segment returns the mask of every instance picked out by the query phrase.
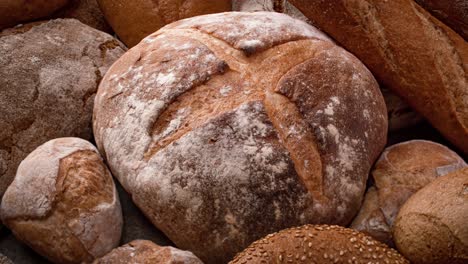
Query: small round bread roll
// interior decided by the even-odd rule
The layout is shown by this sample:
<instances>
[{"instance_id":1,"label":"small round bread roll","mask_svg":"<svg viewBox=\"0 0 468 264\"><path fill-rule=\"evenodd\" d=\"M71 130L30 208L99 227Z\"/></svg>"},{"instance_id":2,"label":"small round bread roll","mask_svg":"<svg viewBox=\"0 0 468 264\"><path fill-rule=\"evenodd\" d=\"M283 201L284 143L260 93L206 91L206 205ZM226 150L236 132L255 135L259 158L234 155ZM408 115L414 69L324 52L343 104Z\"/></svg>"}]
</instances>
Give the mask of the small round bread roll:
<instances>
[{"instance_id":1,"label":"small round bread roll","mask_svg":"<svg viewBox=\"0 0 468 264\"><path fill-rule=\"evenodd\" d=\"M145 37L169 23L185 18L206 14L231 11L231 0L163 0L159 1L149 0L97 0L108 22L122 41L129 47L136 45Z\"/></svg>"},{"instance_id":2,"label":"small round bread roll","mask_svg":"<svg viewBox=\"0 0 468 264\"><path fill-rule=\"evenodd\" d=\"M168 246L163 247L147 240L136 240L119 247L102 257L94 261L93 264L140 264L144 263L153 264L153 263L160 264L171 264L175 263L186 264L203 264L203 262L196 257L193 253Z\"/></svg>"},{"instance_id":3,"label":"small round bread roll","mask_svg":"<svg viewBox=\"0 0 468 264\"><path fill-rule=\"evenodd\" d=\"M305 225L305 226L290 228L267 236L255 242L234 258L229 264L283 263L299 263L322 264L349 263L377 263L410 264L407 260L396 251L364 234L350 229L339 226L317 225Z\"/></svg>"},{"instance_id":4,"label":"small round bread roll","mask_svg":"<svg viewBox=\"0 0 468 264\"><path fill-rule=\"evenodd\" d=\"M56 263L74 263L89 262L107 253L118 245L120 239L122 226L122 214L117 192L111 175L95 147L90 143L84 140L76 138L61 138L52 140L40 146L30 154L26 158L19 166L16 177L5 193L1 205L0 212L3 223L12 230L15 236L39 253Z\"/></svg>"},{"instance_id":5,"label":"small round bread roll","mask_svg":"<svg viewBox=\"0 0 468 264\"><path fill-rule=\"evenodd\" d=\"M95 94L101 79L112 63L124 53L123 45L110 35L87 26L74 19L59 19L41 23L34 23L10 30L5 30L0 33L0 170L0 198L13 179L19 164L28 154L41 144L53 138L73 136L91 140L92 136L91 120Z\"/></svg>"},{"instance_id":6,"label":"small round bread roll","mask_svg":"<svg viewBox=\"0 0 468 264\"><path fill-rule=\"evenodd\" d=\"M359 210L371 166L385 145L387 126L386 108L376 81L362 63L312 26L283 14L271 12L232 12L208 15L182 20L167 26L147 38L120 58L105 76L96 96L94 123L95 138L111 169L145 215L179 247L191 251L206 263L224 263L256 239L285 228L311 223L348 224Z\"/></svg>"},{"instance_id":7,"label":"small round bread roll","mask_svg":"<svg viewBox=\"0 0 468 264\"><path fill-rule=\"evenodd\" d=\"M393 245L391 230L394 220L400 208L411 195L434 180L438 177L467 166L463 159L454 152L444 146L434 142L419 140L412 140L386 148L379 159L376 163L371 173L374 180L374 185L369 188L366 194L363 205L358 215L354 220L350 227L368 234L372 236L376 239L389 245Z\"/></svg>"},{"instance_id":8,"label":"small round bread roll","mask_svg":"<svg viewBox=\"0 0 468 264\"><path fill-rule=\"evenodd\" d=\"M463 264L468 263L468 168L464 168L437 179L432 182L413 195L403 206L400 210L394 224L393 232L395 243L399 251L410 260L413 264L440 264L444 263L459 264Z\"/></svg>"},{"instance_id":9,"label":"small round bread roll","mask_svg":"<svg viewBox=\"0 0 468 264\"><path fill-rule=\"evenodd\" d=\"M51 14L59 9L64 6L72 0L0 0L0 30L13 26L19 23L31 21L36 19L45 17Z\"/></svg>"}]
</instances>

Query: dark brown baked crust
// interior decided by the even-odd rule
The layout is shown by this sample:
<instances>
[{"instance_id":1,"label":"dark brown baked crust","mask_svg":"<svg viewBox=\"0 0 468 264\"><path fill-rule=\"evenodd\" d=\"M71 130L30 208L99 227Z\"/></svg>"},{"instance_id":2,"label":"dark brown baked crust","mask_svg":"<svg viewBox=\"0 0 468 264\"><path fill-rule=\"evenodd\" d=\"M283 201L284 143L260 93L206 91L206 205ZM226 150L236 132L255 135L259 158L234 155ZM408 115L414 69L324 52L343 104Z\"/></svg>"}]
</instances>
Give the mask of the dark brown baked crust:
<instances>
[{"instance_id":1,"label":"dark brown baked crust","mask_svg":"<svg viewBox=\"0 0 468 264\"><path fill-rule=\"evenodd\" d=\"M372 0L358 0L354 1L338 0L334 1L322 0L311 1L305 0L289 0L297 7L316 25L326 32L365 63L374 74L382 83L402 97L448 139L464 152L468 154L468 81L466 73L468 65L468 44L460 35L438 20L412 0L394 0L390 1Z\"/></svg>"},{"instance_id":2,"label":"dark brown baked crust","mask_svg":"<svg viewBox=\"0 0 468 264\"><path fill-rule=\"evenodd\" d=\"M353 56L337 46L324 35L305 23L281 14L260 12L256 13L227 13L203 16L180 21L167 26L144 40L116 62L101 84L95 105L94 130L97 143L115 175L149 219L182 249L189 249L207 263L225 263L237 252L259 237L292 226L310 223L348 223L359 208L369 169L385 143L387 124L385 106L377 84L368 70Z\"/></svg>"},{"instance_id":3,"label":"dark brown baked crust","mask_svg":"<svg viewBox=\"0 0 468 264\"><path fill-rule=\"evenodd\" d=\"M128 47L132 47L139 43L142 39L166 25L181 19L206 14L223 12L231 10L231 0L218 0L214 1L198 0L105 0L97 0L108 22L119 37Z\"/></svg>"}]
</instances>

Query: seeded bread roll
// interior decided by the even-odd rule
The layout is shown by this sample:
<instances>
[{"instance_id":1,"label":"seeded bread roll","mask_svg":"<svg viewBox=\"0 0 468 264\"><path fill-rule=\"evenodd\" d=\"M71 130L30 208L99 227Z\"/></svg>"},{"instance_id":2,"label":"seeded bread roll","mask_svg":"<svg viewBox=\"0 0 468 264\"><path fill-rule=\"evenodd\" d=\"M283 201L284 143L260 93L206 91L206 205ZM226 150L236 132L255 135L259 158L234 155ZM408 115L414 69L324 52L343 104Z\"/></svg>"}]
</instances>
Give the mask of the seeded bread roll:
<instances>
[{"instance_id":1,"label":"seeded bread roll","mask_svg":"<svg viewBox=\"0 0 468 264\"><path fill-rule=\"evenodd\" d=\"M0 0L0 30L17 25L19 23L31 21L36 19L43 18L51 14L67 4L71 0Z\"/></svg>"},{"instance_id":2,"label":"seeded bread roll","mask_svg":"<svg viewBox=\"0 0 468 264\"><path fill-rule=\"evenodd\" d=\"M468 40L468 1L464 0L414 0L419 4L427 10L429 11L436 17L449 26L457 32L466 40Z\"/></svg>"},{"instance_id":3,"label":"seeded bread roll","mask_svg":"<svg viewBox=\"0 0 468 264\"><path fill-rule=\"evenodd\" d=\"M28 24L22 27L0 32L0 174L0 198L13 179L19 164L31 151L48 140L59 137L73 136L91 140L92 136L91 120L94 98L99 82L112 63L125 52L122 44L111 36L87 26L74 19L60 19L41 23Z\"/></svg>"},{"instance_id":4,"label":"seeded bread roll","mask_svg":"<svg viewBox=\"0 0 468 264\"><path fill-rule=\"evenodd\" d=\"M438 178L413 195L402 207L396 218L394 226L393 233L398 250L410 260L414 264L436 264L444 263L461 264L468 263L468 168L464 168L451 173L443 177Z\"/></svg>"},{"instance_id":5,"label":"seeded bread roll","mask_svg":"<svg viewBox=\"0 0 468 264\"><path fill-rule=\"evenodd\" d=\"M372 236L376 239L389 245L393 246L393 241L391 233L391 229L395 218L400 208L410 196L437 178L444 175L467 166L463 159L454 152L444 146L434 142L419 140L413 140L388 147L384 151L372 170L372 174L374 181L374 186L370 187L366 194L363 205L358 215L354 220L351 227L368 234Z\"/></svg>"},{"instance_id":6,"label":"seeded bread roll","mask_svg":"<svg viewBox=\"0 0 468 264\"><path fill-rule=\"evenodd\" d=\"M172 247L162 247L153 243L153 242L146 240L136 240L131 242L113 250L105 256L94 261L93 264L140 264L144 263L153 264L203 264L193 253Z\"/></svg>"},{"instance_id":7,"label":"seeded bread roll","mask_svg":"<svg viewBox=\"0 0 468 264\"><path fill-rule=\"evenodd\" d=\"M382 83L404 99L416 110L421 114L450 141L468 155L468 81L467 77L468 57L468 43L457 33L435 18L413 0L394 0L390 1L374 0L330 0L289 0L300 10L316 25L326 32L365 63L378 79Z\"/></svg>"},{"instance_id":8,"label":"seeded bread roll","mask_svg":"<svg viewBox=\"0 0 468 264\"><path fill-rule=\"evenodd\" d=\"M269 235L262 239L255 242L242 252L236 256L229 264L237 264L246 263L250 264L263 263L317 263L324 264L347 263L375 263L410 264L407 260L396 251L359 232L339 226L315 225L308 225L284 230L277 233Z\"/></svg>"},{"instance_id":9,"label":"seeded bread roll","mask_svg":"<svg viewBox=\"0 0 468 264\"><path fill-rule=\"evenodd\" d=\"M181 19L205 14L223 12L231 10L231 0L161 0L157 1L151 0L97 0L107 20L122 41L129 47L136 45L145 37L156 31L167 24Z\"/></svg>"},{"instance_id":10,"label":"seeded bread roll","mask_svg":"<svg viewBox=\"0 0 468 264\"><path fill-rule=\"evenodd\" d=\"M117 193L111 175L94 146L85 140L74 138L61 138L52 140L40 146L30 154L26 158L19 166L15 179L7 190L3 198L0 209L1 218L5 225L11 229L17 238L28 245L40 254L46 257L55 263L75 263L90 262L97 257L103 256L119 244L122 225L122 218L121 209Z\"/></svg>"},{"instance_id":11,"label":"seeded bread roll","mask_svg":"<svg viewBox=\"0 0 468 264\"><path fill-rule=\"evenodd\" d=\"M124 55L106 75L99 89L95 104L94 129L96 141L115 175L149 219L180 248L190 250L207 263L225 263L246 246L260 237L288 227L309 223L333 223L348 224L359 209L370 168L385 144L387 125L385 105L377 84L370 72L355 58L308 24L274 12L238 13L234 12L201 16L176 22L151 35Z\"/></svg>"}]
</instances>

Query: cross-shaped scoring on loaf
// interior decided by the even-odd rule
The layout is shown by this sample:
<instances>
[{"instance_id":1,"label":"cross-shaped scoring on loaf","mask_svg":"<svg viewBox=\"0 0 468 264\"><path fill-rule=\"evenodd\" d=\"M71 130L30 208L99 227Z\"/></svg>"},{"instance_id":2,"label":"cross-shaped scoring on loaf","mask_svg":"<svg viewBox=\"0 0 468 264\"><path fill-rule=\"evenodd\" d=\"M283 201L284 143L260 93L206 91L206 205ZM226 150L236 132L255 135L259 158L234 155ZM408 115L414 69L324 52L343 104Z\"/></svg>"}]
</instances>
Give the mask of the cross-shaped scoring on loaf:
<instances>
[{"instance_id":1,"label":"cross-shaped scoring on loaf","mask_svg":"<svg viewBox=\"0 0 468 264\"><path fill-rule=\"evenodd\" d=\"M252 185L257 174L287 175L285 181L302 182L302 186L290 198L296 203L309 204L300 210L311 211L315 221L347 222L354 212L347 207L358 208L369 168L381 144L373 139L386 129L385 110L378 109L382 102L370 73L353 57L334 45L329 39L305 23L274 13L247 14L243 13L226 13L179 21L164 28L144 40L114 65L104 80L96 100L95 134L98 145L105 152L112 170L128 191L133 192L135 201L158 227L167 233L173 228L159 220L157 204L162 200L178 195L191 203L193 208L187 209L186 218L197 218L205 201L200 201L199 193L186 193L201 187L195 178L176 183L175 169L195 174L206 173L206 177L225 178L226 185L231 184L232 192L240 192L236 177L244 177ZM242 212L231 212L213 217L231 226L230 236L242 237L240 244L251 242L251 237L243 233ZM188 155L192 146L184 148L180 145L195 145L206 151L211 143L230 152L230 157L210 163L213 155L225 155L224 152L200 155L209 159L194 161ZM285 225L286 205L279 203L274 211L279 225ZM234 164L229 160L251 155L252 159ZM231 132L220 132L214 128L210 128L210 124L230 128ZM271 176L271 196L281 186L274 186L276 177ZM299 221L311 221L309 213L297 215ZM227 142L217 142L227 140L239 140L240 147ZM219 246L226 242L222 237L215 242ZM252 204L260 196L249 196ZM188 238L182 236L181 241L189 245ZM214 135L198 135L201 130ZM170 188L179 183L178 192ZM238 199L227 192L228 199ZM188 160L197 164L182 164ZM319 65L320 73L313 75ZM206 166L225 169L220 171ZM220 200L213 198L213 204Z\"/></svg>"}]
</instances>

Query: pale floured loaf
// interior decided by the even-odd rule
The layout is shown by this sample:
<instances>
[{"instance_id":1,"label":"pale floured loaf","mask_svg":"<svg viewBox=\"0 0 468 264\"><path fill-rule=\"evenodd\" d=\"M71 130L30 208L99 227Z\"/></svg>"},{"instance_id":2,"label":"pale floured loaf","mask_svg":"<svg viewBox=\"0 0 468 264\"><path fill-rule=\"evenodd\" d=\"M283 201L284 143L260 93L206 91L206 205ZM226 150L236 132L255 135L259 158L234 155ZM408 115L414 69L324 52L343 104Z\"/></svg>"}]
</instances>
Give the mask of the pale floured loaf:
<instances>
[{"instance_id":1,"label":"pale floured loaf","mask_svg":"<svg viewBox=\"0 0 468 264\"><path fill-rule=\"evenodd\" d=\"M419 140L413 140L394 145L385 149L381 156L374 166L371 173L375 183L369 189L366 194L363 205L358 215L353 221L351 227L358 230L367 233L382 242L394 246L391 231L395 218L401 207L409 197L434 180L439 177L467 166L464 160L454 152L446 147L434 142Z\"/></svg>"},{"instance_id":2,"label":"pale floured loaf","mask_svg":"<svg viewBox=\"0 0 468 264\"><path fill-rule=\"evenodd\" d=\"M308 24L274 12L240 13L233 12L201 16L170 24L144 40L117 61L103 79L95 101L94 128L96 141L113 172L145 215L180 248L190 250L207 263L224 263L253 241L265 235L288 227L309 223L327 223L348 224L359 208L370 168L385 144L387 127L386 109L377 84L370 72L353 56L334 44L329 38Z\"/></svg>"},{"instance_id":3,"label":"pale floured loaf","mask_svg":"<svg viewBox=\"0 0 468 264\"><path fill-rule=\"evenodd\" d=\"M203 262L196 257L193 253L168 246L163 247L147 240L136 240L115 249L101 258L94 261L93 264L141 264L145 263L150 264L203 264Z\"/></svg>"},{"instance_id":4,"label":"pale floured loaf","mask_svg":"<svg viewBox=\"0 0 468 264\"><path fill-rule=\"evenodd\" d=\"M5 193L0 208L1 217L4 224L12 230L16 237L44 256L56 263L77 263L88 262L107 253L119 244L122 225L122 214L117 192L111 175L95 147L90 143L84 140L76 138L61 138L49 141L39 147L30 154L26 158L19 166L16 177Z\"/></svg>"}]
</instances>

